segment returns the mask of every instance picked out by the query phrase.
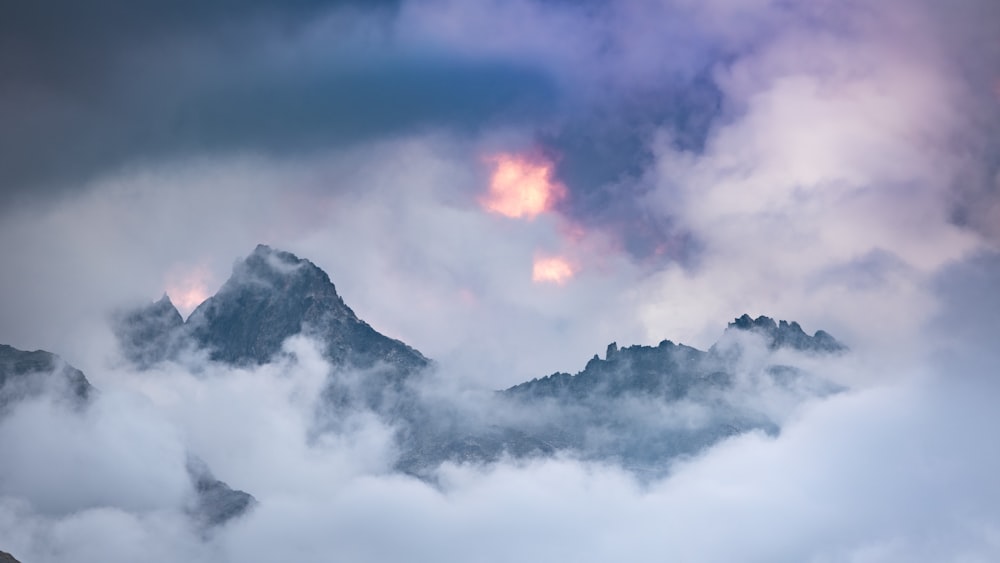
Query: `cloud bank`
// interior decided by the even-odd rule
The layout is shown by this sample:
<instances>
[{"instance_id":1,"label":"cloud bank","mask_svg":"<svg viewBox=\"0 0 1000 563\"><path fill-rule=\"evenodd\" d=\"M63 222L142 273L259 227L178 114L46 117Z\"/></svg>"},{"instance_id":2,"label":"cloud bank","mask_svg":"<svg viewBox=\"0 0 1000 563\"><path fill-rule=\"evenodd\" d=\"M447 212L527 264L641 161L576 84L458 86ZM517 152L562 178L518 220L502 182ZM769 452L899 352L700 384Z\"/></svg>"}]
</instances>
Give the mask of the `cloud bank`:
<instances>
[{"instance_id":1,"label":"cloud bank","mask_svg":"<svg viewBox=\"0 0 1000 563\"><path fill-rule=\"evenodd\" d=\"M643 480L613 464L561 456L479 465L444 464L432 483L393 472L392 430L371 413L357 412L335 433L318 436L311 432L317 401L329 367L312 341L293 336L279 361L250 370L229 368L191 358L140 374L122 370L104 375L105 389L83 414L61 410L42 399L23 403L0 422L0 445L8 454L0 478L0 542L23 561L176 561L272 561L277 558L316 561L343 558L366 562L410 558L450 561L500 561L569 558L598 562L621 556L640 561L680 558L702 561L893 561L990 560L997 551L997 499L990 484L1000 465L1000 452L984 443L983 430L1000 422L991 401L997 385L972 373L911 373L895 382L806 401L791 409L778 436L754 432L731 438L697 456L678 462L666 477ZM184 465L186 449L203 458L219 476L253 492L259 504L247 514L205 535L186 517L192 494ZM862 362L853 361L851 369L875 380Z\"/></svg>"}]
</instances>

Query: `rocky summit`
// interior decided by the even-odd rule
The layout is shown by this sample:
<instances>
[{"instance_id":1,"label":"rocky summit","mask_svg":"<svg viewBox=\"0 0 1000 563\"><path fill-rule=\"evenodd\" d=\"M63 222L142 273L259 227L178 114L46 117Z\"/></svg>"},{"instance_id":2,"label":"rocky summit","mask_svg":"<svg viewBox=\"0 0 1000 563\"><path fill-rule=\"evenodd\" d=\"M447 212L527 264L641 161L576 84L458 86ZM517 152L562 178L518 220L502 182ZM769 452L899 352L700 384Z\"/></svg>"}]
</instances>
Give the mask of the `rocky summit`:
<instances>
[{"instance_id":1,"label":"rocky summit","mask_svg":"<svg viewBox=\"0 0 1000 563\"><path fill-rule=\"evenodd\" d=\"M801 351L806 351L826 353L834 353L846 351L847 347L823 330L818 330L811 336L806 333L797 322L777 321L765 316L760 316L753 320L749 315L745 314L728 325L728 330L739 330L752 332L763 336L772 350L780 348L789 348Z\"/></svg>"},{"instance_id":2,"label":"rocky summit","mask_svg":"<svg viewBox=\"0 0 1000 563\"><path fill-rule=\"evenodd\" d=\"M199 305L185 323L166 296L155 304L119 315L115 327L124 355L141 367L173 357L187 346L206 349L212 360L238 365L260 365L270 361L288 337L302 333L315 337L323 344L326 357L336 366L364 369L379 369L400 378L426 367L430 362L416 350L397 340L385 336L360 319L338 294L328 275L313 263L286 252L259 244L249 256L235 264L231 276L216 294Z\"/></svg>"}]
</instances>

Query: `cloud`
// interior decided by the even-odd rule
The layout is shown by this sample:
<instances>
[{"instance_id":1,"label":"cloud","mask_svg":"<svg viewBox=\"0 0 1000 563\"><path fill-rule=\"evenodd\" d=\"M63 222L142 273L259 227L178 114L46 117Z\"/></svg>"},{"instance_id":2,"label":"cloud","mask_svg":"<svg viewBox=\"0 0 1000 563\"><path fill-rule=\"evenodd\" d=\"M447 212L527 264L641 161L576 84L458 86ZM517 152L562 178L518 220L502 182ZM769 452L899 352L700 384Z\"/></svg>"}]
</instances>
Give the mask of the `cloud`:
<instances>
[{"instance_id":1,"label":"cloud","mask_svg":"<svg viewBox=\"0 0 1000 563\"><path fill-rule=\"evenodd\" d=\"M666 131L657 146L656 163L647 180L654 190L645 199L702 245L692 267L667 267L652 279L649 300L660 303L645 313L651 332L687 328L686 337L697 339L698 318L713 318L732 310L766 311L824 325L848 339L883 347L914 337L917 328L934 314L937 302L927 283L933 274L991 244L981 231L955 220L956 187L968 173L991 165L971 155L968 146L984 146L969 125L981 103L970 105L969 86L942 55L946 46L932 41L916 44L918 38L934 37L922 6L907 4L913 17L880 26L899 11L834 10L830 16L805 26L795 19L753 50L715 69L728 117L716 123L702 153L676 148Z\"/></svg>"},{"instance_id":2,"label":"cloud","mask_svg":"<svg viewBox=\"0 0 1000 563\"><path fill-rule=\"evenodd\" d=\"M0 295L7 313L0 323L0 340L25 349L54 349L87 373L100 373L107 359L96 355L111 348L112 337L106 319L112 310L159 298L179 277L196 276L211 294L228 278L233 261L263 242L308 258L328 272L347 303L363 318L382 332L405 341L433 359L462 361L464 377L499 389L552 371L570 369L612 340L643 342L638 323L631 319L633 296L626 291L639 272L625 257L605 251L610 246L602 232L585 233L568 247L559 216L545 216L528 223L492 216L479 208L475 198L487 191L488 170L478 157L490 144L472 145L433 134L288 160L249 155L225 160L183 160L115 175L93 185L81 196L10 211L0 229L5 266L19 274L0 280ZM537 251L566 255L579 269L572 283L560 288L532 284L532 263Z\"/></svg>"},{"instance_id":3,"label":"cloud","mask_svg":"<svg viewBox=\"0 0 1000 563\"><path fill-rule=\"evenodd\" d=\"M29 401L13 409L0 424L0 439L6 459L0 472L3 495L30 498L34 507L41 513L63 515L90 508L112 506L126 510L141 511L179 504L189 486L184 469L184 452L173 428L154 417L145 416L144 407L132 403L132 398L112 393L97 398L94 407L78 413L46 401ZM35 437L26 441L25 436Z\"/></svg>"},{"instance_id":4,"label":"cloud","mask_svg":"<svg viewBox=\"0 0 1000 563\"><path fill-rule=\"evenodd\" d=\"M54 489L6 486L0 505L0 542L25 561L127 561L147 551L151 560L266 561L292 556L301 561L344 559L376 561L406 557L444 561L564 560L601 561L618 556L637 561L662 561L664 557L712 561L890 561L989 560L997 554L997 498L988 485L1000 466L1000 456L981 433L999 422L990 400L997 387L970 374L908 378L799 404L778 436L752 433L733 438L676 466L666 478L642 482L616 466L561 457L480 465L444 465L435 485L386 471L392 450L385 425L363 415L341 432L319 440L309 438L310 413L327 368L313 344L295 337L285 346L291 357L250 371L202 365L197 376L176 364L143 374L118 373L104 380L131 398L127 414L104 408L90 414L120 439L94 440L90 430L48 434L52 441L83 441L91 457L121 462L89 480L70 477L65 482L81 490L104 491L103 502L69 507L74 495L56 495L61 506L46 505ZM252 512L203 538L183 520L177 493L160 487L149 504L123 484L140 475L186 475L174 464L128 466L127 459L155 447L165 435L205 456L220 475L253 491L260 503ZM65 444L54 449L41 442L24 451L80 452ZM21 421L3 419L0 435L10 437ZM49 414L33 421L54 431L59 424ZM36 471L32 479L52 485L47 473Z\"/></svg>"},{"instance_id":5,"label":"cloud","mask_svg":"<svg viewBox=\"0 0 1000 563\"><path fill-rule=\"evenodd\" d=\"M12 7L1 34L18 58L4 57L0 64L8 81L0 100L0 115L7 125L0 139L4 165L2 202L7 205L51 193L53 188L77 192L85 182L134 163L208 154L228 155L245 149L287 154L344 145L426 129L446 128L466 132L496 121L517 122L549 110L557 92L543 71L527 61L470 58L454 52L435 52L420 45L397 45L386 31L394 17L393 3L331 2L255 3L234 13L188 2L159 7L110 2L83 10L72 4L49 8L78 23L65 31L44 12L28 6Z\"/></svg>"},{"instance_id":6,"label":"cloud","mask_svg":"<svg viewBox=\"0 0 1000 563\"><path fill-rule=\"evenodd\" d=\"M885 561L994 560L1000 548L993 478L1000 464L987 431L994 427L996 282L998 15L995 1L881 2L681 1L669 2L404 2L384 10L340 4L262 2L235 21L228 10L184 3L154 9L101 4L106 12L74 12L76 25L60 32L30 6L0 20L0 67L8 79L0 95L2 198L0 229L0 342L59 352L103 390L98 407L79 418L36 400L0 422L3 450L17 453L0 462L0 546L27 561L203 561L412 559L506 561L512 560ZM328 271L347 302L375 327L441 361L443 397L469 397L558 370L573 371L608 342L654 343L665 337L701 347L715 340L727 319L744 312L764 313L830 331L860 353L857 364L812 366L853 387L848 393L792 406L765 393L761 406L784 416L781 434L736 437L646 483L611 465L565 458L442 468L436 487L390 472L392 428L362 413L323 440L310 435L310 404L326 367L304 342L289 343L298 359L250 371L177 364L139 378L118 365L106 318L121 306L158 298L167 285L194 278L210 294L227 277L233 260L262 242L306 256ZM527 224L489 215L475 204L489 184L482 154L544 149L568 193L555 211ZM257 496L258 509L207 539L193 532L185 515L187 449L206 459L218 477ZM564 255L578 271L563 287L530 283L534 256ZM705 413L670 410L683 423Z\"/></svg>"}]
</instances>

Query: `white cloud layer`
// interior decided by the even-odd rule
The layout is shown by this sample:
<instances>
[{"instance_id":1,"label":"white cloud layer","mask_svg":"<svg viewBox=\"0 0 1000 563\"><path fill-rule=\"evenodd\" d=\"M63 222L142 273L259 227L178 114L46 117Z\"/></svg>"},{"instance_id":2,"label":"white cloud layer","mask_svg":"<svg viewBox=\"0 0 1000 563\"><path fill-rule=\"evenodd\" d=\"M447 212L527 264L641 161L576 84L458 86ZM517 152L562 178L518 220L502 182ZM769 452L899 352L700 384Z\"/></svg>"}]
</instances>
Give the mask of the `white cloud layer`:
<instances>
[{"instance_id":1,"label":"white cloud layer","mask_svg":"<svg viewBox=\"0 0 1000 563\"><path fill-rule=\"evenodd\" d=\"M615 466L563 458L441 467L437 485L389 472L393 451L390 430L373 417L360 414L340 432L317 440L310 433L313 409L327 367L310 341L295 337L285 346L290 356L252 371L200 364L196 375L175 364L145 374L111 373L91 410L73 415L38 402L25 403L0 422L0 449L13 455L0 478L0 544L26 562L225 561L433 560L438 561L661 560L732 561L990 561L1000 553L1000 498L992 482L1000 467L1000 453L988 436L1000 419L992 404L997 384L974 373L914 373L890 383L805 402L790 415L779 437L753 433L732 438L676 466L668 477L644 483ZM205 459L220 477L253 493L259 502L252 512L203 537L183 513L191 499L184 463L185 449ZM880 379L857 363L860 378Z\"/></svg>"}]
</instances>

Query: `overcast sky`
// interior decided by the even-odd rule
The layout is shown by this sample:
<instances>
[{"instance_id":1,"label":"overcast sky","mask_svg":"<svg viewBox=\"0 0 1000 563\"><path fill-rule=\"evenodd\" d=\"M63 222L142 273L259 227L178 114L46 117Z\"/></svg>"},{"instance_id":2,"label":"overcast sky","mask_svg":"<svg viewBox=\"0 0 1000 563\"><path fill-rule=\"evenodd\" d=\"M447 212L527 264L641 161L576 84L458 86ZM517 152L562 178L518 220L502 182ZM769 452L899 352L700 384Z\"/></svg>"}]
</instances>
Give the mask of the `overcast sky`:
<instances>
[{"instance_id":1,"label":"overcast sky","mask_svg":"<svg viewBox=\"0 0 1000 563\"><path fill-rule=\"evenodd\" d=\"M1000 309L1000 4L992 0L634 0L512 0L167 2L7 2L0 18L0 344L58 352L102 387L127 389L92 421L110 450L91 461L95 491L120 439L111 429L124 413L148 422L136 435L177 445L134 462L160 466L163 498L107 493L125 511L60 517L90 503L23 493L38 505L0 502L0 538L44 537L78 549L93 530L124 530L119 551L95 551L94 560L129 560L131 546L157 537L165 557L214 558L155 508L170 504L179 476L160 454L176 461L193 436L216 426L206 413L146 408L147 398L222 396L235 392L221 383L203 391L184 373L173 383L136 383L118 371L107 318L117 309L170 295L185 315L227 279L233 263L260 243L296 253L326 270L349 306L372 326L436 359L456 385L495 389L558 371L576 372L608 343L654 344L665 338L706 348L735 316L764 314L831 332L859 354L859 368L839 377L857 392L810 408L780 440L744 436L647 491L616 469L560 461L490 469L453 468L451 494L394 478L363 477L384 466L377 423L328 452L288 451L288 467L241 469L300 430L292 421L235 458L208 459L261 496L280 500L212 547L236 561L249 561L253 537L308 545L301 561L333 549L309 534L329 529L342 560L477 559L438 549L464 537L483 561L526 560L511 535L527 535L537 560L585 560L568 539L602 528L586 555L608 561L620 543L636 547L631 561L674 552L680 560L855 561L993 561L1000 552L997 486L985 471L1000 468L987 428L995 428L996 335ZM229 414L293 407L268 401L291 393L258 382ZM43 419L70 437L73 425L39 407L0 428L0 440ZM281 471L292 471L331 500L317 507L303 491L282 489ZM200 454L245 436L236 424L200 445ZM408 531L399 553L376 540L381 527ZM16 470L4 493L47 489ZM887 491L886 478L924 468ZM663 528L676 528L683 541L662 543ZM928 436L926 450L904 442L915 434ZM282 529L283 522L314 522L314 528ZM23 552L37 553L39 542L17 540ZM559 523L536 538L538 522Z\"/></svg>"}]
</instances>

